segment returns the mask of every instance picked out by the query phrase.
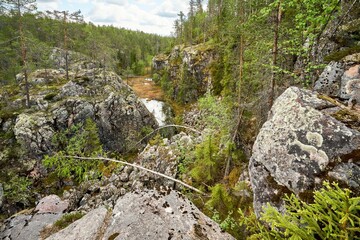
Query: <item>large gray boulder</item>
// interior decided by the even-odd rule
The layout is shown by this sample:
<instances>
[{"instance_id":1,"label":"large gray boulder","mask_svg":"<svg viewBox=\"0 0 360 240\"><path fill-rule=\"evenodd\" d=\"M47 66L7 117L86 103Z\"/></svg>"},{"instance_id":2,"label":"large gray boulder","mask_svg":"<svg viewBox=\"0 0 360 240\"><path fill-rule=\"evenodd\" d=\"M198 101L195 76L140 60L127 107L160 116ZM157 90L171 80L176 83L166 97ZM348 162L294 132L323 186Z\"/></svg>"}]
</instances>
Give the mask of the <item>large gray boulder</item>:
<instances>
[{"instance_id":1,"label":"large gray boulder","mask_svg":"<svg viewBox=\"0 0 360 240\"><path fill-rule=\"evenodd\" d=\"M285 193L294 193L302 198L306 199L315 188L321 186L322 181L326 179L334 179L349 187L357 187L360 183L359 172L360 134L357 130L349 128L343 123L330 116L345 112L330 102L319 98L316 92L290 87L276 100L270 112L268 119L261 128L253 147L253 152L249 166L250 177L254 195L254 205L255 211L258 217L263 207L268 202L282 210L283 204L282 198Z\"/></svg>"},{"instance_id":2,"label":"large gray boulder","mask_svg":"<svg viewBox=\"0 0 360 240\"><path fill-rule=\"evenodd\" d=\"M148 191L139 193L130 193L119 199L113 210L109 223L104 235L104 239L109 239L112 235L116 240L155 239L209 239L234 239L231 235L224 233L216 223L206 216L181 194L177 192L173 191L166 193L161 193L154 191Z\"/></svg>"},{"instance_id":3,"label":"large gray boulder","mask_svg":"<svg viewBox=\"0 0 360 240\"><path fill-rule=\"evenodd\" d=\"M36 207L34 212L30 211L23 211L23 212L13 216L5 221L3 225L0 228L0 239L27 240L34 240L41 239L41 232L47 227L51 225L62 217L64 211L67 207L67 202L61 200L58 196L54 195L50 195L40 200L39 204Z\"/></svg>"}]
</instances>

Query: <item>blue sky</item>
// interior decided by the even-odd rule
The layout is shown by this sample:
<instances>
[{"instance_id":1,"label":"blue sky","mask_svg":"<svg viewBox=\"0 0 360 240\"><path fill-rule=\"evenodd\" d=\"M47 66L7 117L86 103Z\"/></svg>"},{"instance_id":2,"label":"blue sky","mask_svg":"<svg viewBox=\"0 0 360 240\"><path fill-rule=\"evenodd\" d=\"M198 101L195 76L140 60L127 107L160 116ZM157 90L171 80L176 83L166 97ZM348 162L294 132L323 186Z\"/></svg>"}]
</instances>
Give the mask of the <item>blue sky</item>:
<instances>
[{"instance_id":1,"label":"blue sky","mask_svg":"<svg viewBox=\"0 0 360 240\"><path fill-rule=\"evenodd\" d=\"M177 13L181 11L188 13L188 0L167 0L163 1L157 0L37 0L37 6L39 11L52 10L69 10L71 13L80 9L84 17L85 21L100 25L111 25L119 27L123 27L128 29L139 30L150 33L156 33L162 35L170 35L173 31L173 25L174 21L177 17Z\"/></svg>"}]
</instances>

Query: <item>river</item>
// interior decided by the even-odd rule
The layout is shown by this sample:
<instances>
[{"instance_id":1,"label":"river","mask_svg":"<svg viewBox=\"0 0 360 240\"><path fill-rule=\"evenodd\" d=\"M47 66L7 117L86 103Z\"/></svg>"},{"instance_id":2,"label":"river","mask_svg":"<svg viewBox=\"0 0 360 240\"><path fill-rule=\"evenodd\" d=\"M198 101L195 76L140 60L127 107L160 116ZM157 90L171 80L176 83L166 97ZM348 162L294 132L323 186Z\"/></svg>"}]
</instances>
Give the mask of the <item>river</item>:
<instances>
[{"instance_id":1,"label":"river","mask_svg":"<svg viewBox=\"0 0 360 240\"><path fill-rule=\"evenodd\" d=\"M153 114L157 121L160 126L164 126L166 121L166 115L163 110L165 103L163 100L164 96L161 88L154 83L150 77L146 76L140 76L134 77L126 79L127 84L135 91L137 95L141 100L147 108Z\"/></svg>"}]
</instances>

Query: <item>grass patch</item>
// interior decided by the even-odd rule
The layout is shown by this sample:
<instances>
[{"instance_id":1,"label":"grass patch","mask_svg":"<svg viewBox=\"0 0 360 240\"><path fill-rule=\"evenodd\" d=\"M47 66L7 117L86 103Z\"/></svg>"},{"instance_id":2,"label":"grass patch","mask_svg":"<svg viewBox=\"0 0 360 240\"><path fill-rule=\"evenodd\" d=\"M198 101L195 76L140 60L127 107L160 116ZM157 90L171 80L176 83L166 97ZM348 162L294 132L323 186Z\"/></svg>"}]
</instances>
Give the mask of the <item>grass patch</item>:
<instances>
[{"instance_id":1,"label":"grass patch","mask_svg":"<svg viewBox=\"0 0 360 240\"><path fill-rule=\"evenodd\" d=\"M83 217L86 214L79 212L73 212L75 213L71 213L65 214L51 226L44 229L41 233L41 238L44 239L56 233L70 225L72 223Z\"/></svg>"}]
</instances>

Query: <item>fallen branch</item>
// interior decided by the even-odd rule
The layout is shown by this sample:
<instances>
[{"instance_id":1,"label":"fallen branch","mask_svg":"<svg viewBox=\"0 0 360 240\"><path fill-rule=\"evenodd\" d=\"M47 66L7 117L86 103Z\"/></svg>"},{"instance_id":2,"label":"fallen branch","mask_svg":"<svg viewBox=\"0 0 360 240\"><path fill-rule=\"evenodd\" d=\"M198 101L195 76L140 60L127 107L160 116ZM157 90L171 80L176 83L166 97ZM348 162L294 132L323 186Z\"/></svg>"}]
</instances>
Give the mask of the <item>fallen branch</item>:
<instances>
[{"instance_id":1,"label":"fallen branch","mask_svg":"<svg viewBox=\"0 0 360 240\"><path fill-rule=\"evenodd\" d=\"M139 165L134 164L119 160L109 158L101 157L88 157L68 156L63 156L61 157L78 159L87 160L102 160L115 162L124 164L125 165L131 166L135 168L149 172L162 177L170 180L180 184L194 191L203 195L205 195L206 194L196 188L189 185L179 180L161 173L148 169Z\"/></svg>"}]
</instances>

